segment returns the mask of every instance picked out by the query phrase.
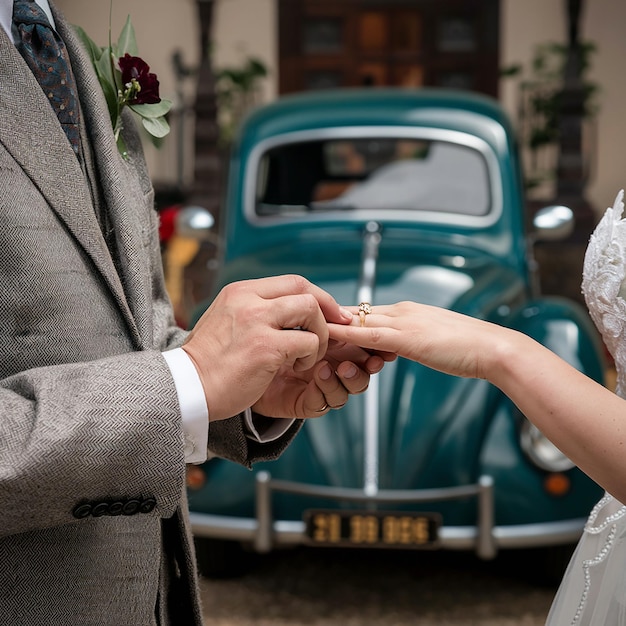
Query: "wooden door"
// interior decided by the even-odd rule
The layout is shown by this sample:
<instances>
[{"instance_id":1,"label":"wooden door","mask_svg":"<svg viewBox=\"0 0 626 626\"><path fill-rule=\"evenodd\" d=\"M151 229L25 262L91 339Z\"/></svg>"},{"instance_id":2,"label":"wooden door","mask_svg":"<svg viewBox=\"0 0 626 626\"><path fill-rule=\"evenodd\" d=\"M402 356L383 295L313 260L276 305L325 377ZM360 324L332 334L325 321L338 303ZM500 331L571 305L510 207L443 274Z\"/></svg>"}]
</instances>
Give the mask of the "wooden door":
<instances>
[{"instance_id":1,"label":"wooden door","mask_svg":"<svg viewBox=\"0 0 626 626\"><path fill-rule=\"evenodd\" d=\"M279 0L279 88L281 93L344 86L441 86L473 90L497 96L499 39L499 0Z\"/></svg>"}]
</instances>

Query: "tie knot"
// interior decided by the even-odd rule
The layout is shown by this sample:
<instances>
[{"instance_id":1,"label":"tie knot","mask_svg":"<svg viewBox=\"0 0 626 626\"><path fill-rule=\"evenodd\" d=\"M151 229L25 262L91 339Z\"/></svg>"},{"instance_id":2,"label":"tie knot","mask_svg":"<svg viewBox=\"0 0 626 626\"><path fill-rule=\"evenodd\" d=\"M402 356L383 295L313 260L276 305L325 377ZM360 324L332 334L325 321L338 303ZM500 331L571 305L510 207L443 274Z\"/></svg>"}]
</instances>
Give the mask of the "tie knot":
<instances>
[{"instance_id":1,"label":"tie knot","mask_svg":"<svg viewBox=\"0 0 626 626\"><path fill-rule=\"evenodd\" d=\"M26 25L41 25L50 28L51 25L43 9L33 0L14 0L13 11L13 22L17 25L21 24Z\"/></svg>"}]
</instances>

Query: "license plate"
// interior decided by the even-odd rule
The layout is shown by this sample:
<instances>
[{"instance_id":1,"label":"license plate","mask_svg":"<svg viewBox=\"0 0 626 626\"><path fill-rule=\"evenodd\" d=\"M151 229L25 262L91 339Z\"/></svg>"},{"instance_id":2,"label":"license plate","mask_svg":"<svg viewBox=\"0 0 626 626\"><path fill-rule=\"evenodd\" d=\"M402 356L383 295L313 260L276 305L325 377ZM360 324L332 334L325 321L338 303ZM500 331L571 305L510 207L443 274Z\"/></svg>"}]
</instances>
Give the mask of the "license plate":
<instances>
[{"instance_id":1,"label":"license plate","mask_svg":"<svg viewBox=\"0 0 626 626\"><path fill-rule=\"evenodd\" d=\"M399 548L432 548L437 547L441 516L435 513L409 512L311 510L304 513L307 537L312 544L330 546L376 547Z\"/></svg>"}]
</instances>

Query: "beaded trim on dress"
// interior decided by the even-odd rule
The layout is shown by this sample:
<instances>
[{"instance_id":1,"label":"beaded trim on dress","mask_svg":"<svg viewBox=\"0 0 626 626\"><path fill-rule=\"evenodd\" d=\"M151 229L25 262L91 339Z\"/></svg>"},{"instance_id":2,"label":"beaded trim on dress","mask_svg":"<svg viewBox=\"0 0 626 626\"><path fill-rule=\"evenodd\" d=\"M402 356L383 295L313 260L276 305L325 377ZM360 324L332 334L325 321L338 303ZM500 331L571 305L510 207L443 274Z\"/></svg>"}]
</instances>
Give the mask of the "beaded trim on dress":
<instances>
[{"instance_id":1,"label":"beaded trim on dress","mask_svg":"<svg viewBox=\"0 0 626 626\"><path fill-rule=\"evenodd\" d=\"M595 555L582 561L583 577L584 585L580 600L570 626L578 626L583 615L591 589L593 568L601 564L609 556L618 532L618 523L626 514L626 506L621 506L615 513L602 516L600 515L605 506L617 502L611 495L607 494L593 507L584 529L585 534L596 535L603 533L605 537L604 542L599 552Z\"/></svg>"}]
</instances>

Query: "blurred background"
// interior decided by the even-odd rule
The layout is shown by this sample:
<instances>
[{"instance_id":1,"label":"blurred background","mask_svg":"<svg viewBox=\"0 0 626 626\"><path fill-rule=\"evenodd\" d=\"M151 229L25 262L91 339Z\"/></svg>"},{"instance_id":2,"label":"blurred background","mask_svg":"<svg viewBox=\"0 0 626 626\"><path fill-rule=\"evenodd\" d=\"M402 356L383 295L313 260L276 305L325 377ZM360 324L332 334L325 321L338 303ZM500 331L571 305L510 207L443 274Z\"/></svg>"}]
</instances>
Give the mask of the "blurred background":
<instances>
[{"instance_id":1,"label":"blurred background","mask_svg":"<svg viewBox=\"0 0 626 626\"><path fill-rule=\"evenodd\" d=\"M626 125L622 119L626 90L622 64L626 58L626 3L609 0L143 0L111 1L55 0L70 22L81 26L100 46L116 40L129 14L136 32L139 54L159 77L162 96L175 103L169 117L171 132L158 151L146 140L146 153L162 218L161 232L166 278L180 324L185 326L195 305L211 293L210 276L219 262L221 203L229 146L242 117L249 109L296 91L351 86L453 87L484 93L499 100L517 128L525 166L528 216L542 205L567 203L576 213L576 229L567 241L537 244L534 253L540 263L542 291L580 299L581 257L595 222L626 182L622 151L626 141ZM466 555L425 556L408 564L388 555L296 553L274 555L245 580L202 581L207 624L223 626L277 624L439 624L498 626L543 624L555 589L532 585L506 560L494 570ZM176 211L189 204L208 208L215 219L215 239L200 242L175 235Z\"/></svg>"},{"instance_id":2,"label":"blurred background","mask_svg":"<svg viewBox=\"0 0 626 626\"><path fill-rule=\"evenodd\" d=\"M157 194L157 208L163 212L164 239L169 240L174 209L182 203L203 205L214 214L219 232L221 191L229 142L242 116L250 108L294 91L359 85L444 86L483 92L500 100L519 131L525 161L529 214L537 206L556 201L571 205L577 215L577 229L570 241L536 251L543 270L544 291L579 297L581 254L595 221L625 183L622 149L626 142L626 126L621 118L626 89L621 64L626 56L626 42L622 26L626 21L626 4L605 0L340 0L132 0L90 3L79 0L56 0L70 22L81 25L94 40L102 45L116 39L128 14L133 20L140 53L160 79L162 96L175 102L169 120L172 130L160 150L146 144L147 156ZM194 260L202 272L217 252L208 244L200 251L190 242L177 242L166 263L172 294L183 324L190 308L207 295L192 275L184 276L180 267Z\"/></svg>"}]
</instances>

